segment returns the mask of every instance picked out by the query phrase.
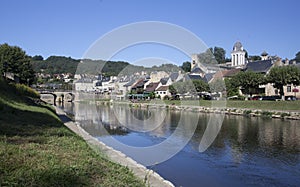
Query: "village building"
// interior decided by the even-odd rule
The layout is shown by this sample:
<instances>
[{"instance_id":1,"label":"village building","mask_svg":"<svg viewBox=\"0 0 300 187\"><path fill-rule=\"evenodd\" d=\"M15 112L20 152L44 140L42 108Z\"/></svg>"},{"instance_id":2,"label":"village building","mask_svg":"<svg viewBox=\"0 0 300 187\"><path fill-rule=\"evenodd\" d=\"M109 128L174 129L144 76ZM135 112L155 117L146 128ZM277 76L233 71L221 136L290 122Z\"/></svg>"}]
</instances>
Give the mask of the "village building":
<instances>
[{"instance_id":1,"label":"village building","mask_svg":"<svg viewBox=\"0 0 300 187\"><path fill-rule=\"evenodd\" d=\"M90 92L94 91L94 86L93 79L89 78L81 78L81 79L74 82L74 87L76 92L77 91Z\"/></svg>"},{"instance_id":2,"label":"village building","mask_svg":"<svg viewBox=\"0 0 300 187\"><path fill-rule=\"evenodd\" d=\"M169 90L169 86L161 86L157 88L156 91L156 95L161 99L165 99L171 97L171 94Z\"/></svg>"}]
</instances>

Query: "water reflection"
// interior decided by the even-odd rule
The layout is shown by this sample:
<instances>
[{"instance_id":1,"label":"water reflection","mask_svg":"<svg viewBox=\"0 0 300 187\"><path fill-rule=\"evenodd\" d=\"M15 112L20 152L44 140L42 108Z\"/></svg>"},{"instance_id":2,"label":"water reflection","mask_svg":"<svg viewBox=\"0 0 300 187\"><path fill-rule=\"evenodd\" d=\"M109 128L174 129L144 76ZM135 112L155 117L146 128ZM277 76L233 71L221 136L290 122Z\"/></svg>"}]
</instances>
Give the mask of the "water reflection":
<instances>
[{"instance_id":1,"label":"water reflection","mask_svg":"<svg viewBox=\"0 0 300 187\"><path fill-rule=\"evenodd\" d=\"M210 148L203 153L199 153L198 148L201 141L211 114L200 114L192 112L164 110L160 109L133 109L126 106L96 106L91 104L79 103L72 105L65 106L66 111L74 114L75 120L81 123L84 129L94 136L101 139L107 136L107 132L119 141L132 146L146 146L158 144L172 135L177 128L178 132L175 140L179 143L187 140L188 134L194 133L187 146L171 159L152 168L157 171L163 176L179 186L199 186L199 184L209 185L224 186L240 185L247 186L251 185L266 186L297 186L300 182L300 126L299 121L286 121L275 119L254 118L238 116L226 116L223 123L221 130ZM191 124L198 120L198 124L195 130ZM183 123L183 127L178 125L181 119ZM141 122L144 118L147 122ZM181 176L183 172L185 176Z\"/></svg>"}]
</instances>

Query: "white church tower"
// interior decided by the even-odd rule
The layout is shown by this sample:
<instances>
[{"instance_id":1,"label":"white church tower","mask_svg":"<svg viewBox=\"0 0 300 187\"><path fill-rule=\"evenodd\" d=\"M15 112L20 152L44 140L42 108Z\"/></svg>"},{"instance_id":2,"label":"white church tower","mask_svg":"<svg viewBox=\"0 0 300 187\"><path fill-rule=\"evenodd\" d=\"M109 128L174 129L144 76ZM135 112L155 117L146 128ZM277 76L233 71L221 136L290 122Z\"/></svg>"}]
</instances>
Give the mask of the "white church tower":
<instances>
[{"instance_id":1,"label":"white church tower","mask_svg":"<svg viewBox=\"0 0 300 187\"><path fill-rule=\"evenodd\" d=\"M199 64L198 55L196 54L192 54L191 57L192 62L191 63L191 70L192 70Z\"/></svg>"},{"instance_id":2,"label":"white church tower","mask_svg":"<svg viewBox=\"0 0 300 187\"><path fill-rule=\"evenodd\" d=\"M240 43L239 41L234 44L233 51L231 53L231 66L235 67L240 66L244 66L246 62L245 56L246 52L245 52L241 43L241 41Z\"/></svg>"}]
</instances>

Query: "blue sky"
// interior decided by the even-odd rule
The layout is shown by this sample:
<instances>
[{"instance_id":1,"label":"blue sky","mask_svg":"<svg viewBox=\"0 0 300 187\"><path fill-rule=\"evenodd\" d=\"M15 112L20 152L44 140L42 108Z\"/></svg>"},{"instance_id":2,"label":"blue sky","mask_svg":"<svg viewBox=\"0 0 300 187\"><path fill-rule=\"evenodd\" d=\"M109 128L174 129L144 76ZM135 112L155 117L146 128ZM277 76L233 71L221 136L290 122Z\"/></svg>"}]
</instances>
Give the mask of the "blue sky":
<instances>
[{"instance_id":1,"label":"blue sky","mask_svg":"<svg viewBox=\"0 0 300 187\"><path fill-rule=\"evenodd\" d=\"M264 50L273 55L277 55L283 58L293 58L300 49L300 28L299 13L300 1L296 0L275 1L271 0L251 0L246 1L236 0L153 0L13 0L12 0L0 0L0 43L6 43L20 46L30 55L41 55L46 58L51 55L57 55L70 56L74 58L81 58L85 52L96 40L112 30L127 24L144 21L161 21L178 25L192 32L200 38L209 46L219 46L224 48L229 56L234 43L240 40L250 55L259 54ZM170 50L148 46L134 50L130 49L122 54L117 55L115 60L125 60L131 62L144 57L153 56L169 59L179 64L188 59L188 57Z\"/></svg>"}]
</instances>

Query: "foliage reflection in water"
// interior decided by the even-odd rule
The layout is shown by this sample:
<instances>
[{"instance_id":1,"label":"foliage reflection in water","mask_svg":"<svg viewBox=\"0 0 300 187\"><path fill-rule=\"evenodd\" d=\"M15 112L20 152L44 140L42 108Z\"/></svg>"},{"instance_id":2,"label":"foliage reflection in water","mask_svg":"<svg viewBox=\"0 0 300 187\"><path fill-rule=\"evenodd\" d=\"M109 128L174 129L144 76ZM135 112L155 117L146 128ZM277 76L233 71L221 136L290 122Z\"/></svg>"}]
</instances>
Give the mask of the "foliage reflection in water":
<instances>
[{"instance_id":1,"label":"foliage reflection in water","mask_svg":"<svg viewBox=\"0 0 300 187\"><path fill-rule=\"evenodd\" d=\"M300 184L300 126L299 121L286 121L274 119L254 118L238 116L226 116L221 130L211 147L203 153L199 153L198 147L206 127L210 114L200 114L199 122L196 130L188 145L172 158L164 162L149 168L158 172L165 178L173 182L177 186L250 186L254 185L259 186L296 186ZM198 120L198 114L194 112L183 112L158 109L133 109L126 106L120 106L117 113L111 106L98 106L81 103L69 104L64 107L65 111L74 114L76 121L80 122L85 130L100 140L105 142L107 134L103 133L105 130L117 140L127 145L139 147L148 146L158 144L168 138L178 126L179 117L184 117L185 128L180 129L180 136L176 137L176 141L180 142L186 139L185 134L190 133L189 123L193 120ZM142 123L143 119L152 120L147 127ZM134 159L135 155L125 150L120 150ZM121 148L112 146L116 149Z\"/></svg>"}]
</instances>

